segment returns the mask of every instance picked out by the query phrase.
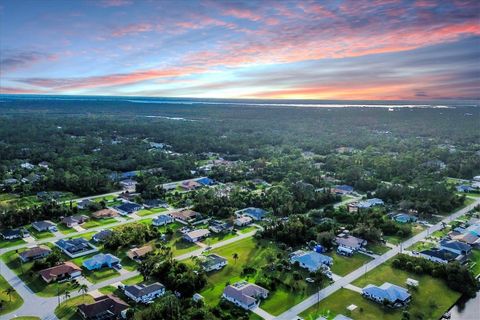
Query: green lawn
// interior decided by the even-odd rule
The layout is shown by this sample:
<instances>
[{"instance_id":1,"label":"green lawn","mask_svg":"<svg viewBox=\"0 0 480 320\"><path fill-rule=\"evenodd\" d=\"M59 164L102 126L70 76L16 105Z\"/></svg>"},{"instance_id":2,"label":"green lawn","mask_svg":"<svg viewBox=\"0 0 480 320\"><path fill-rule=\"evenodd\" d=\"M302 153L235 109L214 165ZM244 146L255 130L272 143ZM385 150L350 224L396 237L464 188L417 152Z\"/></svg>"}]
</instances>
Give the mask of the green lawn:
<instances>
[{"instance_id":1,"label":"green lawn","mask_svg":"<svg viewBox=\"0 0 480 320\"><path fill-rule=\"evenodd\" d=\"M356 253L350 257L346 257L338 254L334 251L327 254L333 258L333 264L331 268L332 273L342 276L344 276L355 270L372 259L371 257L358 253Z\"/></svg>"},{"instance_id":2,"label":"green lawn","mask_svg":"<svg viewBox=\"0 0 480 320\"><path fill-rule=\"evenodd\" d=\"M475 276L480 275L480 250L476 249L473 249L470 258L471 261L472 259L472 263L470 265L472 271Z\"/></svg>"},{"instance_id":3,"label":"green lawn","mask_svg":"<svg viewBox=\"0 0 480 320\"><path fill-rule=\"evenodd\" d=\"M61 303L55 310L55 315L61 320L81 320L80 316L76 312L78 305L85 303L90 303L94 302L93 297L87 294L85 294L67 300Z\"/></svg>"},{"instance_id":4,"label":"green lawn","mask_svg":"<svg viewBox=\"0 0 480 320\"><path fill-rule=\"evenodd\" d=\"M153 214L163 212L168 210L164 208L154 208L152 209L143 209L136 212L137 215L140 216L146 216L151 215Z\"/></svg>"},{"instance_id":5,"label":"green lawn","mask_svg":"<svg viewBox=\"0 0 480 320\"><path fill-rule=\"evenodd\" d=\"M22 316L20 317L16 317L9 320L41 320L40 318L32 316Z\"/></svg>"},{"instance_id":6,"label":"green lawn","mask_svg":"<svg viewBox=\"0 0 480 320\"><path fill-rule=\"evenodd\" d=\"M407 249L407 250L414 251L420 251L430 249L436 246L435 245L435 244L428 242L419 241L408 248Z\"/></svg>"},{"instance_id":7,"label":"green lawn","mask_svg":"<svg viewBox=\"0 0 480 320\"><path fill-rule=\"evenodd\" d=\"M239 232L240 233L245 234L243 233L248 233L252 231L257 230L257 227L253 226L248 226L244 227L239 227L241 228L237 227L237 228Z\"/></svg>"},{"instance_id":8,"label":"green lawn","mask_svg":"<svg viewBox=\"0 0 480 320\"><path fill-rule=\"evenodd\" d=\"M23 300L14 289L10 294L7 294L7 289L12 288L8 282L1 276L0 277L0 300L3 301L3 306L0 310L0 315L6 314L11 312L17 309L22 305L24 301Z\"/></svg>"},{"instance_id":9,"label":"green lawn","mask_svg":"<svg viewBox=\"0 0 480 320\"><path fill-rule=\"evenodd\" d=\"M261 268L268 264L268 260L280 253L276 245L265 242L259 242L253 238L247 238L211 251L223 257L228 260L228 265L219 271L209 273L208 278L207 286L200 294L205 297L205 302L210 305L216 305L220 300L223 291L226 285L234 283L241 280L246 280L253 283L257 277L261 276ZM278 315L304 299L316 290L311 286L307 285L305 281L301 281L296 284L297 289L291 289L285 285L293 286L293 280L290 273L282 275L278 275L284 283L277 286L276 290L272 291L267 299L261 303L261 308L274 315ZM256 273L251 275L243 276L242 271L245 266L251 266L257 269ZM234 253L238 254L237 262L233 258ZM306 276L304 271L300 270L302 276Z\"/></svg>"},{"instance_id":10,"label":"green lawn","mask_svg":"<svg viewBox=\"0 0 480 320\"><path fill-rule=\"evenodd\" d=\"M93 218L88 221L82 224L82 228L86 229L90 229L93 228L110 224L118 222L115 218L97 219L93 219Z\"/></svg>"},{"instance_id":11,"label":"green lawn","mask_svg":"<svg viewBox=\"0 0 480 320\"><path fill-rule=\"evenodd\" d=\"M124 284L127 285L132 285L140 283L144 281L144 280L142 275L138 275L133 277L132 277L121 282Z\"/></svg>"},{"instance_id":12,"label":"green lawn","mask_svg":"<svg viewBox=\"0 0 480 320\"><path fill-rule=\"evenodd\" d=\"M359 287L363 287L369 284L380 285L387 281L401 286L406 287L405 283L407 278L412 278L419 281L419 286L417 290L409 290L412 295L412 300L408 308L409 312L413 315L418 314L423 314L423 319L439 319L443 313L447 311L459 298L460 294L450 289L442 280L426 275L420 275L412 274L402 270L392 268L390 263L385 263L353 282L353 284ZM401 313L398 313L398 319L401 318ZM397 319L396 317L391 319Z\"/></svg>"},{"instance_id":13,"label":"green lawn","mask_svg":"<svg viewBox=\"0 0 480 320\"><path fill-rule=\"evenodd\" d=\"M22 239L17 239L13 240L1 240L0 243L0 249L16 246L25 244L26 242Z\"/></svg>"},{"instance_id":14,"label":"green lawn","mask_svg":"<svg viewBox=\"0 0 480 320\"><path fill-rule=\"evenodd\" d=\"M76 232L76 230L75 229L66 227L64 224L60 223L58 225L57 223L57 228L60 232L64 234L68 234Z\"/></svg>"},{"instance_id":15,"label":"green lawn","mask_svg":"<svg viewBox=\"0 0 480 320\"><path fill-rule=\"evenodd\" d=\"M77 284L69 282L56 283L52 283L48 284L39 277L38 273L31 271L32 266L34 262L21 263L17 253L13 250L3 254L1 258L11 270L15 272L22 280L33 292L39 296L46 297L50 297L57 296L58 292L62 293L66 290L75 290ZM22 248L18 251L21 252Z\"/></svg>"},{"instance_id":16,"label":"green lawn","mask_svg":"<svg viewBox=\"0 0 480 320\"><path fill-rule=\"evenodd\" d=\"M114 269L108 268L104 268L97 270L90 271L83 267L83 262L89 259L99 253L98 252L90 254L70 260L77 265L82 268L82 273L84 277L88 279L92 283L96 283L100 282L116 277L120 275L120 273Z\"/></svg>"},{"instance_id":17,"label":"green lawn","mask_svg":"<svg viewBox=\"0 0 480 320\"><path fill-rule=\"evenodd\" d=\"M380 243L368 243L368 246L367 244L366 249L371 251L376 254L381 255L389 251L390 249L390 248Z\"/></svg>"},{"instance_id":18,"label":"green lawn","mask_svg":"<svg viewBox=\"0 0 480 320\"><path fill-rule=\"evenodd\" d=\"M89 232L77 235L71 237L71 239L82 238L87 239L85 240L90 241L97 232L98 231L91 231L93 232Z\"/></svg>"},{"instance_id":19,"label":"green lawn","mask_svg":"<svg viewBox=\"0 0 480 320\"><path fill-rule=\"evenodd\" d=\"M230 233L211 234L211 236L210 236L204 240L202 242L208 245L210 245L223 241L233 238L237 236L237 234L233 232L228 232Z\"/></svg>"}]
</instances>

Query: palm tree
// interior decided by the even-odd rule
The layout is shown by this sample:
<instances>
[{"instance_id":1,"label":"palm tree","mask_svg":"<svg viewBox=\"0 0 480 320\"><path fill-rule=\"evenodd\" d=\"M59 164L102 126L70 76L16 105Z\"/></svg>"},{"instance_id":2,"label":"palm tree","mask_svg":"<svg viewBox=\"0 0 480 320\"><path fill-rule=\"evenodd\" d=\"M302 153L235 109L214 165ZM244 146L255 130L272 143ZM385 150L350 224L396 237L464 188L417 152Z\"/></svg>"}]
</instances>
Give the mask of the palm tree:
<instances>
[{"instance_id":1,"label":"palm tree","mask_svg":"<svg viewBox=\"0 0 480 320\"><path fill-rule=\"evenodd\" d=\"M233 253L233 255L232 256L235 261L235 265L239 257L238 253Z\"/></svg>"},{"instance_id":2,"label":"palm tree","mask_svg":"<svg viewBox=\"0 0 480 320\"><path fill-rule=\"evenodd\" d=\"M9 296L9 300L11 303L12 295L15 291L13 288L14 287L8 287L8 288L4 290L4 293L8 294L6 295Z\"/></svg>"},{"instance_id":3,"label":"palm tree","mask_svg":"<svg viewBox=\"0 0 480 320\"><path fill-rule=\"evenodd\" d=\"M71 297L71 295L70 291L66 290L64 293L65 300L66 300Z\"/></svg>"},{"instance_id":4,"label":"palm tree","mask_svg":"<svg viewBox=\"0 0 480 320\"><path fill-rule=\"evenodd\" d=\"M85 299L85 295L88 291L88 286L85 284L81 284L78 289L78 292L84 293L82 294L84 295L83 300L86 300ZM84 301L82 301L84 302L86 301Z\"/></svg>"}]
</instances>

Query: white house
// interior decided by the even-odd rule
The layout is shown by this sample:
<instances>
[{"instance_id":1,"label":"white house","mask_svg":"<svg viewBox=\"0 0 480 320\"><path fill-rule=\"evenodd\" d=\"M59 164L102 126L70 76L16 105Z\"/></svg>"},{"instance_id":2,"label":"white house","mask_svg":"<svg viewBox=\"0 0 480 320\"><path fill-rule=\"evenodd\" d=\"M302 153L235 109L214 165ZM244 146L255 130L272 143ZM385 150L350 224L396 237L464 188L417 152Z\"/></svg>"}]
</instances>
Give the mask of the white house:
<instances>
[{"instance_id":1,"label":"white house","mask_svg":"<svg viewBox=\"0 0 480 320\"><path fill-rule=\"evenodd\" d=\"M206 229L198 229L186 233L183 237L186 241L193 242L197 242L210 235L210 231Z\"/></svg>"},{"instance_id":2,"label":"white house","mask_svg":"<svg viewBox=\"0 0 480 320\"><path fill-rule=\"evenodd\" d=\"M261 299L265 299L268 297L269 291L255 284L250 283L243 281L236 283L232 285L228 285L224 290L222 297L227 300L244 309L249 310L254 308L259 305Z\"/></svg>"},{"instance_id":3,"label":"white house","mask_svg":"<svg viewBox=\"0 0 480 320\"><path fill-rule=\"evenodd\" d=\"M241 226L240 227L249 225L254 220L250 217L246 216L240 216L234 220L234 224L237 226Z\"/></svg>"},{"instance_id":4,"label":"white house","mask_svg":"<svg viewBox=\"0 0 480 320\"><path fill-rule=\"evenodd\" d=\"M226 266L228 262L227 259L224 258L216 254L212 254L205 256L203 261L201 263L202 268L207 272L209 272L215 270L219 270Z\"/></svg>"},{"instance_id":5,"label":"white house","mask_svg":"<svg viewBox=\"0 0 480 320\"><path fill-rule=\"evenodd\" d=\"M156 282L148 285L143 283L134 285L126 286L124 288L124 292L126 296L138 303L148 303L161 296L165 294L165 288L160 282Z\"/></svg>"}]
</instances>

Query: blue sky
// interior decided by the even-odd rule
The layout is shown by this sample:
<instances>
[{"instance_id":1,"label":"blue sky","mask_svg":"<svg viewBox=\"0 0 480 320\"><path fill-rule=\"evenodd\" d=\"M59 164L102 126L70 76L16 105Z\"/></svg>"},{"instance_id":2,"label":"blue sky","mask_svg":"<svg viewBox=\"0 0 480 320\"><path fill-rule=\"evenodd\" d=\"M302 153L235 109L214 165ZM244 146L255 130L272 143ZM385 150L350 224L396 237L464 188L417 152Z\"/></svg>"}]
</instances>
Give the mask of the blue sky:
<instances>
[{"instance_id":1,"label":"blue sky","mask_svg":"<svg viewBox=\"0 0 480 320\"><path fill-rule=\"evenodd\" d=\"M109 0L87 1L22 0L12 1L0 0L0 89L2 93L174 96L179 97L347 99L402 99L479 98L480 83L480 1L447 0L443 1L418 0L326 1L189 1Z\"/></svg>"}]
</instances>

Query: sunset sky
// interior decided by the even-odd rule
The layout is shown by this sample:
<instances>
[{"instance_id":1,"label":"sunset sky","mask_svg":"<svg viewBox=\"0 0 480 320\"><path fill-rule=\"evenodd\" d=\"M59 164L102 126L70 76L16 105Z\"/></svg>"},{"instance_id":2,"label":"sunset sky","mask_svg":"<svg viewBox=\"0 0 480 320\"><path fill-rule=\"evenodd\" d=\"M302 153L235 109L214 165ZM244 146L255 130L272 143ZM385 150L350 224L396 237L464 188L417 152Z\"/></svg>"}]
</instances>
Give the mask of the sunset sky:
<instances>
[{"instance_id":1,"label":"sunset sky","mask_svg":"<svg viewBox=\"0 0 480 320\"><path fill-rule=\"evenodd\" d=\"M480 1L445 0L309 1L220 1L100 0L96 1L66 0L0 0L0 85L2 93L168 96L173 97L329 99L429 99L450 98L467 99L480 97Z\"/></svg>"}]
</instances>

